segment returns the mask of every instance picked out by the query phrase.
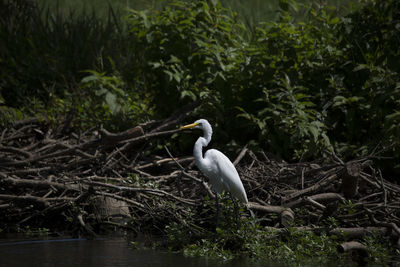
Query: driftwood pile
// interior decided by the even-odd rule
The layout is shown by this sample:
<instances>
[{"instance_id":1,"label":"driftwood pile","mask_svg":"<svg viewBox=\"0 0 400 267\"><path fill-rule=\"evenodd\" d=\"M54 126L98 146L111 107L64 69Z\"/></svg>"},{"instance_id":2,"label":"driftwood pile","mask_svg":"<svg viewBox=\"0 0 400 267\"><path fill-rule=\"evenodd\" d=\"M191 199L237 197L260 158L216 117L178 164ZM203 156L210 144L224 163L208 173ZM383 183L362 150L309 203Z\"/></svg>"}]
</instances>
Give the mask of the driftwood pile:
<instances>
[{"instance_id":1,"label":"driftwood pile","mask_svg":"<svg viewBox=\"0 0 400 267\"><path fill-rule=\"evenodd\" d=\"M16 122L12 127L2 129L0 134L0 227L4 229L13 225L33 224L39 222L43 225L70 222L69 230L78 229L94 233L93 223L140 229L149 226L162 229L169 221L179 221L184 219L187 212L203 204L206 195L214 197L212 190L194 165L192 155L172 155L165 145L162 157L147 152L149 143L163 144L172 134L176 133L185 116L176 116L161 122L151 122L139 125L127 131L115 134L102 129L79 134L73 133L64 134L64 129L52 129L46 121L38 118ZM277 233L284 231L286 225L300 230L341 234L353 240L372 233L390 235L398 240L400 235L400 186L387 181L373 165L373 156L344 163L333 154L331 161L290 164L273 158L262 152L255 153L244 147L233 160L241 177L250 202L248 206L261 224ZM343 243L342 251L353 248L360 249L360 242Z\"/></svg>"}]
</instances>

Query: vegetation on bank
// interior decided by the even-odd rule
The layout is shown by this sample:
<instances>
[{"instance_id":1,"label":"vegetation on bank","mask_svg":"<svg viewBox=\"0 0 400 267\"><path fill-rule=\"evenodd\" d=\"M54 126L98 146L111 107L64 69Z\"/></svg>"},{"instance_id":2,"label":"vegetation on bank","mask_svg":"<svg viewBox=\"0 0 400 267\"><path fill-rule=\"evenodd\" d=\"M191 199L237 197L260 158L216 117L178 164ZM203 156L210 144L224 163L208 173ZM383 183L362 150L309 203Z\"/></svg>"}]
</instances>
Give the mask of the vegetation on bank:
<instances>
[{"instance_id":1,"label":"vegetation on bank","mask_svg":"<svg viewBox=\"0 0 400 267\"><path fill-rule=\"evenodd\" d=\"M369 266L387 266L399 256L399 251L393 248L390 238L377 235L366 236L361 241L365 246L369 254L368 258L356 251L342 253L337 249L346 238L346 234L331 234L324 232L317 234L310 231L302 231L292 227L288 227L283 235L264 228L250 218L242 218L239 224L232 220L233 205L231 204L223 207L228 209L230 213L226 213L216 233L201 233L201 238L193 238L194 230L181 225L172 224L167 227L168 239L166 246L173 251L183 251L184 255L191 256L203 256L215 259L231 260L236 258L247 257L256 261L275 261L278 267L280 262L283 266L293 266L322 265L335 263L339 266L357 266L368 263ZM337 227L334 225L330 225L326 229Z\"/></svg>"},{"instance_id":2,"label":"vegetation on bank","mask_svg":"<svg viewBox=\"0 0 400 267\"><path fill-rule=\"evenodd\" d=\"M322 4L297 5L295 1L279 1L279 8L273 20L251 25L237 13L225 8L217 1L172 2L160 10L131 10L125 18L111 8L104 19L89 13L67 15L37 8L28 1L0 0L0 121L2 126L9 125L15 120L33 116L47 117L55 126L66 125L70 132L79 133L101 126L117 132L152 119L164 118L186 104L197 100L201 103L191 116L209 118L218 132L213 146L224 146L224 151L248 144L253 149L264 149L287 160L305 161L323 157L333 151L342 159L350 159L382 150L381 155L389 159L379 161L382 169L395 181L400 169L400 53L398 48L400 1L360 1L359 8L343 16L335 8ZM285 239L272 239L250 221L244 220L238 229L234 223L223 223L219 230L216 243L210 241L212 237L189 242L170 239L170 247L184 250L189 255L218 255L229 258L236 253L254 253L267 250L274 259L287 254L294 261L319 249L335 258L337 243L328 236L289 232ZM190 137L173 137L168 145L175 155L188 154L192 146ZM189 230L183 225L170 224L170 237L195 237L193 233L180 235L175 233ZM387 255L388 249L368 239L376 255ZM306 15L300 20L296 18L296 11Z\"/></svg>"},{"instance_id":3,"label":"vegetation on bank","mask_svg":"<svg viewBox=\"0 0 400 267\"><path fill-rule=\"evenodd\" d=\"M83 130L101 124L111 129L125 129L135 122L140 122L170 114L186 103L200 99L202 104L192 116L209 118L221 134L217 143L250 144L254 147L261 147L286 159L311 159L321 156L325 150L335 150L338 155L347 158L369 154L375 147L384 148L387 156L399 159L400 116L399 57L397 45L399 1L366 1L358 10L341 17L334 8L320 4L298 5L293 1L280 1L277 20L246 27L236 13L222 7L220 3L211 1L189 2L172 2L160 11L154 10L131 11L124 20L111 9L107 18L100 19L85 13L67 16L31 6L25 1L2 0L1 5L1 47L0 51L2 124L24 116L41 114L59 122L71 118L71 125ZM303 21L295 20L296 10L307 13ZM399 166L388 166L391 171Z\"/></svg>"}]
</instances>

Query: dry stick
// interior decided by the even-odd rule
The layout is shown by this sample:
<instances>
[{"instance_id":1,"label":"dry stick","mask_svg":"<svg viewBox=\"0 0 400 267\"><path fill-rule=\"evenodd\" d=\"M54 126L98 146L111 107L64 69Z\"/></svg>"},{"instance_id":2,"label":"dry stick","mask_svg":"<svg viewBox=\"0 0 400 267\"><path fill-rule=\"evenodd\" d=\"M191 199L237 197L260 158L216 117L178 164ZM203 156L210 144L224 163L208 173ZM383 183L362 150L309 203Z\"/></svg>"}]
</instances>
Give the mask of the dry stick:
<instances>
[{"instance_id":1,"label":"dry stick","mask_svg":"<svg viewBox=\"0 0 400 267\"><path fill-rule=\"evenodd\" d=\"M304 204L311 204L321 209L325 209L325 206L319 203L320 202L327 203L331 203L335 201L343 201L344 199L340 194L334 193L320 193L322 194L318 194L310 196L305 198L301 198L291 202L284 204L285 207L295 208L303 205Z\"/></svg>"},{"instance_id":2,"label":"dry stick","mask_svg":"<svg viewBox=\"0 0 400 267\"><path fill-rule=\"evenodd\" d=\"M360 178L369 184L377 188L378 189L380 189L381 188L378 183L372 181L368 178L370 175L366 173L362 172L360 172Z\"/></svg>"},{"instance_id":3,"label":"dry stick","mask_svg":"<svg viewBox=\"0 0 400 267\"><path fill-rule=\"evenodd\" d=\"M286 202L290 200L309 193L317 191L326 185L337 179L337 175L336 173L326 178L321 180L314 185L309 187L302 190L297 191L282 199L282 202Z\"/></svg>"},{"instance_id":4,"label":"dry stick","mask_svg":"<svg viewBox=\"0 0 400 267\"><path fill-rule=\"evenodd\" d=\"M0 199L8 200L13 201L26 201L36 203L41 205L45 207L48 207L49 205L48 201L71 201L75 199L73 198L68 197L58 198L46 198L31 196L30 195L20 196L4 194L0 194Z\"/></svg>"},{"instance_id":5,"label":"dry stick","mask_svg":"<svg viewBox=\"0 0 400 267\"><path fill-rule=\"evenodd\" d=\"M193 179L194 180L199 183L201 183L203 187L204 187L208 194L211 198L215 198L215 196L211 189L209 187L204 181L203 179L199 179L191 175L186 172L182 165L181 165L174 159L172 155L169 151L167 147L163 146L166 148L167 152L170 156L177 164L181 169L183 174L189 178Z\"/></svg>"},{"instance_id":6,"label":"dry stick","mask_svg":"<svg viewBox=\"0 0 400 267\"><path fill-rule=\"evenodd\" d=\"M0 204L0 209L6 209L10 207L12 205L10 204Z\"/></svg>"},{"instance_id":7,"label":"dry stick","mask_svg":"<svg viewBox=\"0 0 400 267\"><path fill-rule=\"evenodd\" d=\"M186 116L186 114L193 110L201 104L201 100L197 100L192 102L185 105L171 115L170 117L163 121L161 125L150 131L153 132L158 132L165 129L173 126L177 124L183 120Z\"/></svg>"},{"instance_id":8,"label":"dry stick","mask_svg":"<svg viewBox=\"0 0 400 267\"><path fill-rule=\"evenodd\" d=\"M42 210L37 211L29 216L23 219L16 224L19 225L31 219L40 215L42 215L49 211L49 210L53 210L60 209L60 207L65 207L68 202L69 205L69 201L65 201L64 203L60 204L50 205Z\"/></svg>"},{"instance_id":9,"label":"dry stick","mask_svg":"<svg viewBox=\"0 0 400 267\"><path fill-rule=\"evenodd\" d=\"M167 146L164 145L164 148L172 160L179 166L182 171L185 171L185 168L178 162L176 158L173 157L171 153L167 147ZM193 160L193 157L190 159Z\"/></svg>"},{"instance_id":10,"label":"dry stick","mask_svg":"<svg viewBox=\"0 0 400 267\"><path fill-rule=\"evenodd\" d=\"M31 158L32 156L32 154L28 152L17 148L6 146L1 145L1 142L0 144L0 151L3 152L7 152L24 156L28 158Z\"/></svg>"},{"instance_id":11,"label":"dry stick","mask_svg":"<svg viewBox=\"0 0 400 267\"><path fill-rule=\"evenodd\" d=\"M242 149L241 151L233 163L234 166L236 166L241 160L245 155L246 154L248 150L247 147L247 143Z\"/></svg>"},{"instance_id":12,"label":"dry stick","mask_svg":"<svg viewBox=\"0 0 400 267\"><path fill-rule=\"evenodd\" d=\"M382 174L379 168L378 171L380 178L381 186L383 194L384 200L384 205L386 208L387 204L387 191L386 191L383 179Z\"/></svg>"},{"instance_id":13,"label":"dry stick","mask_svg":"<svg viewBox=\"0 0 400 267\"><path fill-rule=\"evenodd\" d=\"M38 142L43 144L45 145L41 147L34 151L37 154L44 154L49 153L56 150L59 147L66 147L62 145L63 141L61 140L55 140L48 137L49 138L42 140L44 141Z\"/></svg>"},{"instance_id":14,"label":"dry stick","mask_svg":"<svg viewBox=\"0 0 400 267\"><path fill-rule=\"evenodd\" d=\"M304 174L305 168L302 168L301 177L301 188L303 191L304 187Z\"/></svg>"},{"instance_id":15,"label":"dry stick","mask_svg":"<svg viewBox=\"0 0 400 267\"><path fill-rule=\"evenodd\" d=\"M325 151L332 156L334 160L336 160L339 164L344 165L345 163L337 156L333 150L331 151Z\"/></svg>"},{"instance_id":16,"label":"dry stick","mask_svg":"<svg viewBox=\"0 0 400 267\"><path fill-rule=\"evenodd\" d=\"M75 161L73 161L65 165L63 165L57 166L58 170L66 170L75 169L80 166L83 166L91 162L96 160L98 158L92 158L90 159L82 159Z\"/></svg>"},{"instance_id":17,"label":"dry stick","mask_svg":"<svg viewBox=\"0 0 400 267\"><path fill-rule=\"evenodd\" d=\"M148 177L154 177L152 175L148 173L138 169L134 168L132 170L140 174L141 175Z\"/></svg>"},{"instance_id":18,"label":"dry stick","mask_svg":"<svg viewBox=\"0 0 400 267\"><path fill-rule=\"evenodd\" d=\"M78 185L73 184L69 185L54 182L39 180L32 180L19 178L15 178L9 177L1 173L0 174L0 183L5 183L11 185L23 187L33 187L48 188L52 186L52 187L63 190L71 190L76 191L79 189Z\"/></svg>"},{"instance_id":19,"label":"dry stick","mask_svg":"<svg viewBox=\"0 0 400 267\"><path fill-rule=\"evenodd\" d=\"M145 133L144 132L142 128L143 127L137 126L133 128L131 128L123 132L117 133L112 133L107 131L106 129L102 128L98 131L101 133L101 137L102 143L108 145L112 145L120 141L136 137L141 136Z\"/></svg>"},{"instance_id":20,"label":"dry stick","mask_svg":"<svg viewBox=\"0 0 400 267\"><path fill-rule=\"evenodd\" d=\"M374 217L373 212L369 209L368 208L364 208L365 212L366 211L369 218L375 225L384 226L390 228L396 233L399 238L400 236L400 229L396 224L392 222L393 223L388 223L379 221Z\"/></svg>"},{"instance_id":21,"label":"dry stick","mask_svg":"<svg viewBox=\"0 0 400 267\"><path fill-rule=\"evenodd\" d=\"M27 134L22 133L20 134L13 135L9 137L6 137L2 140L5 141L10 141L18 139L26 139L30 137L34 137L35 135L33 133Z\"/></svg>"},{"instance_id":22,"label":"dry stick","mask_svg":"<svg viewBox=\"0 0 400 267\"><path fill-rule=\"evenodd\" d=\"M60 143L60 147L61 146L68 149L72 150L72 151L77 153L79 155L85 158L93 158L96 156L83 152L80 148L79 150L79 145L76 145L72 146L68 144L62 143Z\"/></svg>"},{"instance_id":23,"label":"dry stick","mask_svg":"<svg viewBox=\"0 0 400 267\"><path fill-rule=\"evenodd\" d=\"M380 192L375 192L377 193L373 193L364 197L358 199L359 202L362 202L366 200L374 197L380 196L383 194Z\"/></svg>"},{"instance_id":24,"label":"dry stick","mask_svg":"<svg viewBox=\"0 0 400 267\"><path fill-rule=\"evenodd\" d=\"M85 157L89 158L93 158L95 157L91 155L84 152L79 149L80 146L77 145L67 149L48 154L36 156L25 160L12 162L4 162L2 165L0 162L0 167L1 165L8 166L19 166L27 164L29 164L42 160L50 158L54 158L60 156L66 156L74 153L75 152Z\"/></svg>"},{"instance_id":25,"label":"dry stick","mask_svg":"<svg viewBox=\"0 0 400 267\"><path fill-rule=\"evenodd\" d=\"M183 172L184 175L189 178L201 184L205 190L206 190L208 195L209 195L211 199L212 198L214 199L216 197L215 195L210 188L207 183L203 180L193 176L193 175L190 174L186 172Z\"/></svg>"},{"instance_id":26,"label":"dry stick","mask_svg":"<svg viewBox=\"0 0 400 267\"><path fill-rule=\"evenodd\" d=\"M113 159L114 157L117 153L123 155L121 151L121 150L125 150L129 145L129 143L124 144L121 148L116 147L116 148L113 152L108 155L105 161L105 165L108 165L108 162L111 161L112 157Z\"/></svg>"},{"instance_id":27,"label":"dry stick","mask_svg":"<svg viewBox=\"0 0 400 267\"><path fill-rule=\"evenodd\" d=\"M158 189L137 188L118 186L110 184L98 182L84 182L89 185L96 186L106 187L118 190L119 191L139 192L145 192L158 195L163 195L168 196L186 204L193 205L194 203L193 201L181 198L162 190Z\"/></svg>"},{"instance_id":28,"label":"dry stick","mask_svg":"<svg viewBox=\"0 0 400 267\"><path fill-rule=\"evenodd\" d=\"M0 137L0 144L3 142L4 138L5 135L8 129L6 127L2 132L1 136Z\"/></svg>"},{"instance_id":29,"label":"dry stick","mask_svg":"<svg viewBox=\"0 0 400 267\"><path fill-rule=\"evenodd\" d=\"M40 121L48 122L47 121L45 118L41 117L33 117L26 119L17 121L13 124L13 128L15 128L15 129L29 124L40 123Z\"/></svg>"},{"instance_id":30,"label":"dry stick","mask_svg":"<svg viewBox=\"0 0 400 267\"><path fill-rule=\"evenodd\" d=\"M177 185L178 187L178 191L181 196L183 196L183 194L180 186L181 184L181 180L183 173L185 170L185 169L172 155L169 150L165 145L164 148L167 152L170 157L179 167L182 170L179 176Z\"/></svg>"},{"instance_id":31,"label":"dry stick","mask_svg":"<svg viewBox=\"0 0 400 267\"><path fill-rule=\"evenodd\" d=\"M2 174L9 175L20 175L31 174L35 174L41 172L48 171L52 170L52 167L44 167L40 168L36 168L28 169L16 170L5 172Z\"/></svg>"},{"instance_id":32,"label":"dry stick","mask_svg":"<svg viewBox=\"0 0 400 267\"><path fill-rule=\"evenodd\" d=\"M141 165L135 167L135 169L139 169L138 170L152 167L159 166L162 164L167 163L169 163L173 161L178 164L179 164L178 166L181 167L181 165L180 165L178 161L192 161L193 159L193 157L186 157L184 158L180 158L182 159L176 158L167 158L158 160L151 163L149 163ZM185 170L184 169L183 166L181 169Z\"/></svg>"},{"instance_id":33,"label":"dry stick","mask_svg":"<svg viewBox=\"0 0 400 267\"><path fill-rule=\"evenodd\" d=\"M323 211L327 208L326 207L318 202L309 197L305 197L304 200L306 203L310 204L315 207Z\"/></svg>"},{"instance_id":34,"label":"dry stick","mask_svg":"<svg viewBox=\"0 0 400 267\"><path fill-rule=\"evenodd\" d=\"M180 129L176 129L172 130L164 131L160 132L148 133L143 135L139 137L129 139L118 142L122 144L128 143L131 145L133 145L144 142L144 141L148 141L150 138L162 136L171 135L175 133L180 131Z\"/></svg>"},{"instance_id":35,"label":"dry stick","mask_svg":"<svg viewBox=\"0 0 400 267\"><path fill-rule=\"evenodd\" d=\"M80 224L87 232L88 234L89 232L90 236L95 237L98 235L92 230L90 226L85 224L85 222L84 222L82 213L79 213L77 216L77 218Z\"/></svg>"}]
</instances>

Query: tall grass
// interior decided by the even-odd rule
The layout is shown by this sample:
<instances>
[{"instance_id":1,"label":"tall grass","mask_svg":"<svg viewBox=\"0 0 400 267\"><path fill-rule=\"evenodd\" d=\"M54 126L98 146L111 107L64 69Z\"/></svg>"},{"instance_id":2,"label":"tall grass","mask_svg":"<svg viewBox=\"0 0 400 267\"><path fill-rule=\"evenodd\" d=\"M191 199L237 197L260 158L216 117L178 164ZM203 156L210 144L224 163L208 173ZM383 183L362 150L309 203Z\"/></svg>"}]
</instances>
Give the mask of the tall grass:
<instances>
[{"instance_id":1,"label":"tall grass","mask_svg":"<svg viewBox=\"0 0 400 267\"><path fill-rule=\"evenodd\" d=\"M122 23L121 16L109 9L106 19L98 19L94 13L84 12L78 14L71 10L67 13L62 13L61 10L39 9L34 6L26 7L26 1L1 0L0 35L0 67L2 71L0 75L0 92L7 105L17 106L26 105L25 100L37 98L46 104L54 94L61 95L76 90L76 85L85 74L81 71L88 69L96 69L100 71L111 71L115 68L124 69L121 65L127 64L130 60L130 55L127 49L127 35Z\"/></svg>"},{"instance_id":2,"label":"tall grass","mask_svg":"<svg viewBox=\"0 0 400 267\"><path fill-rule=\"evenodd\" d=\"M78 0L36 0L39 6L43 8L48 8L51 10L59 10L60 13L64 14L68 14L72 10L79 13L84 12L91 11L95 11L96 16L102 18L106 18L108 15L108 11L110 7L117 12L123 14L127 14L127 10L130 9L140 10L147 9L160 9L169 1L163 0L84 0L86 1Z\"/></svg>"},{"instance_id":3,"label":"tall grass","mask_svg":"<svg viewBox=\"0 0 400 267\"><path fill-rule=\"evenodd\" d=\"M78 0L36 0L39 6L47 8L51 10L60 10L58 11L64 14L68 14L72 9L75 12L95 11L95 14L99 17L107 17L109 7L121 14L126 14L128 9L142 10L147 9L161 9L168 4L172 0L88 0L84 1ZM245 0L221 0L222 4L236 12L246 25L252 27L261 22L266 22L273 21L277 18L279 7L281 0ZM343 14L351 10L351 6L358 1L338 0L317 1L311 0L292 0L288 2L291 7L298 6L300 9L296 17L302 18L306 12L300 7L305 7L313 4L328 5L333 6ZM194 0L186 0L190 1Z\"/></svg>"}]
</instances>

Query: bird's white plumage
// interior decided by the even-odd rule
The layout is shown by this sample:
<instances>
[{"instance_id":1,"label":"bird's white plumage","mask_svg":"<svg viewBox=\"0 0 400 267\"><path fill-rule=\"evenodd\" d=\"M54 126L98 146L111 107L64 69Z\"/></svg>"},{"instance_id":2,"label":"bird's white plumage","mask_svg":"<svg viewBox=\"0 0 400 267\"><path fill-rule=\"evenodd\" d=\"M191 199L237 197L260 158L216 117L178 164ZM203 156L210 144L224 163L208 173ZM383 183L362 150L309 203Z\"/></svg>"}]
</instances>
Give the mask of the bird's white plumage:
<instances>
[{"instance_id":1,"label":"bird's white plumage","mask_svg":"<svg viewBox=\"0 0 400 267\"><path fill-rule=\"evenodd\" d=\"M203 130L204 136L198 139L195 144L193 153L194 155L196 164L202 173L209 178L214 190L218 193L225 191L230 192L234 197L238 198L241 202L246 203L248 202L247 196L245 190L238 173L232 162L221 152L215 149L211 149L207 150L203 158L202 148L208 145L211 139L212 133L212 129L207 120L201 119L193 123L182 127L181 129L198 128Z\"/></svg>"}]
</instances>

